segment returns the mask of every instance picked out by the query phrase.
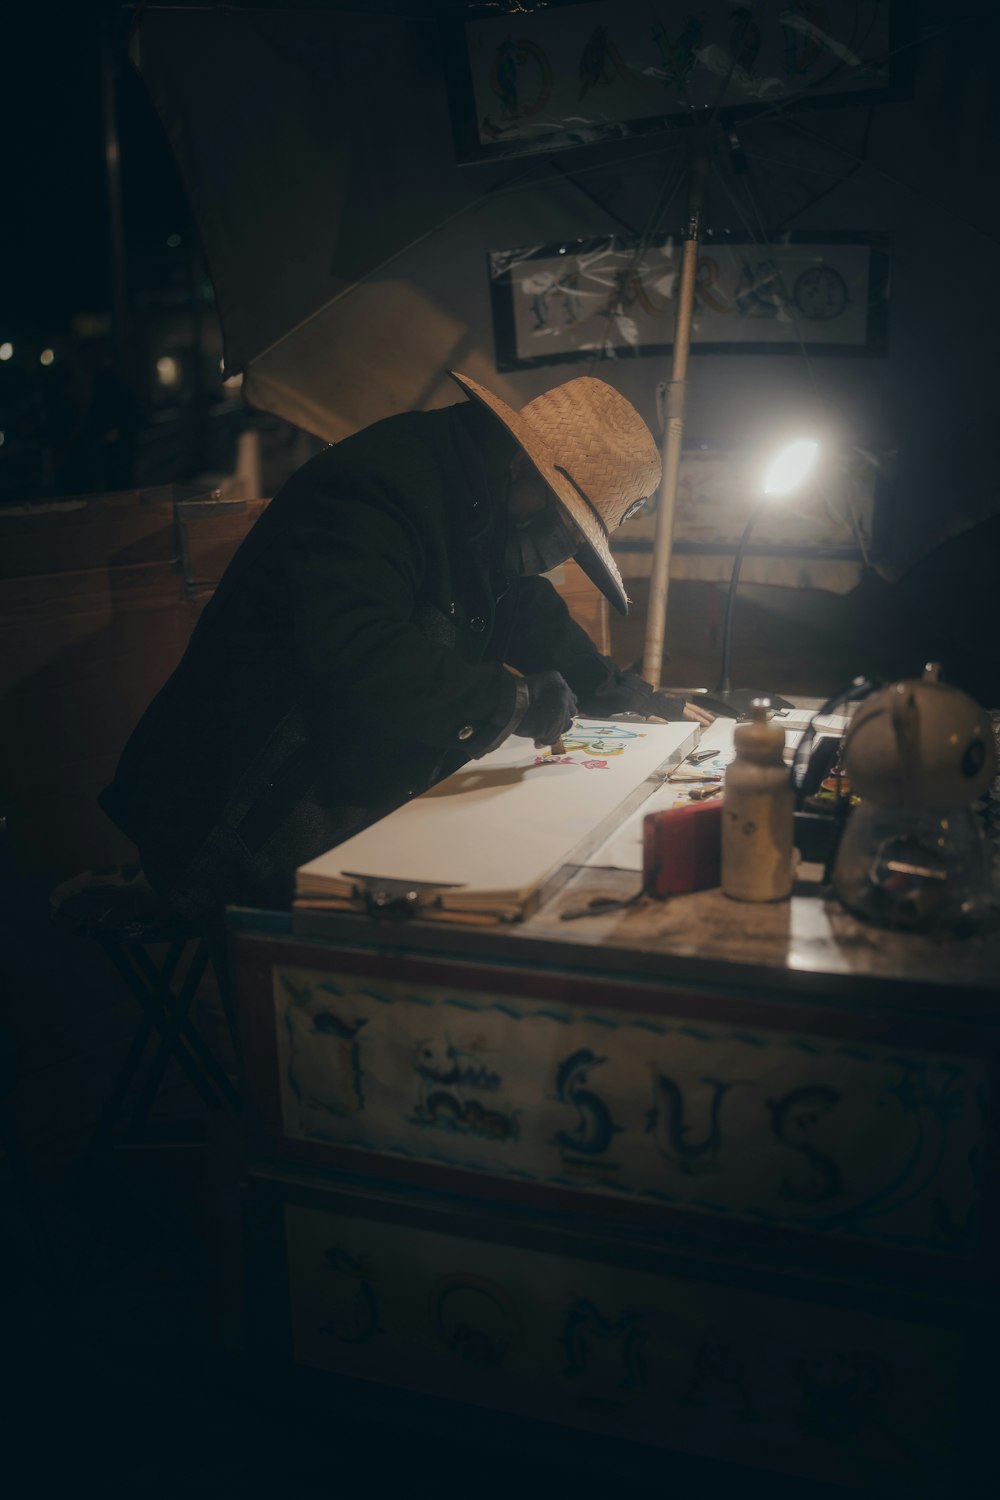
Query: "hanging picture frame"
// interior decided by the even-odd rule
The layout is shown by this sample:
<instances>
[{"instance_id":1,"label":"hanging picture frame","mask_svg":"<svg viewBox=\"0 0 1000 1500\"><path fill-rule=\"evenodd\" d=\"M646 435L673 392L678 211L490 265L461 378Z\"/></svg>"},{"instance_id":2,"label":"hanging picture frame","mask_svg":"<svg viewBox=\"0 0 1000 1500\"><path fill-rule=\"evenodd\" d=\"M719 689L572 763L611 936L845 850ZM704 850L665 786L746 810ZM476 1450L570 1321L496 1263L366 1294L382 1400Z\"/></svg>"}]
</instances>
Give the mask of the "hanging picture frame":
<instances>
[{"instance_id":1,"label":"hanging picture frame","mask_svg":"<svg viewBox=\"0 0 1000 1500\"><path fill-rule=\"evenodd\" d=\"M691 354L788 354L806 351L819 355L884 356L888 350L890 237L877 233L830 231L785 233L770 244L742 240L729 233L708 231L698 251ZM502 372L571 362L667 355L672 350L682 246L680 234L656 236L644 245L635 237L612 236L490 252L488 259L497 369Z\"/></svg>"},{"instance_id":2,"label":"hanging picture frame","mask_svg":"<svg viewBox=\"0 0 1000 1500\"><path fill-rule=\"evenodd\" d=\"M445 6L439 33L458 161L468 163L596 144L690 124L722 104L729 116L781 108L872 104L906 96L910 87L907 8L889 0L824 0L823 6L760 0L753 6L734 6L731 0L703 0L697 7L674 0L615 0L460 3Z\"/></svg>"}]
</instances>

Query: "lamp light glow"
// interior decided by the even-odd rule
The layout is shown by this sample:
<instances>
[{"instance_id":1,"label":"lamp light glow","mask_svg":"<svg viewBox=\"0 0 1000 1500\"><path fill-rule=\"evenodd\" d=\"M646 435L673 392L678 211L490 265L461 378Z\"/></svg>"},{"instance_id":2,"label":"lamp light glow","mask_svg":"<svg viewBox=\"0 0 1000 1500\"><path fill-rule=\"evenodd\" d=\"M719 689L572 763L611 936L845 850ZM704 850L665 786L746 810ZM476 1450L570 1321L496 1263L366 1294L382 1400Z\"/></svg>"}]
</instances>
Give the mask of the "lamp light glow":
<instances>
[{"instance_id":1,"label":"lamp light glow","mask_svg":"<svg viewBox=\"0 0 1000 1500\"><path fill-rule=\"evenodd\" d=\"M735 554L724 616L721 671L714 698L708 706L736 714L747 709L754 698L764 695L746 690L733 691L730 679L733 609L742 561L754 527L773 497L786 496L799 486L814 465L819 445L814 439L799 439L782 448L767 469L760 494L749 516ZM770 693L772 707L786 708L791 706L787 701Z\"/></svg>"},{"instance_id":2,"label":"lamp light glow","mask_svg":"<svg viewBox=\"0 0 1000 1500\"><path fill-rule=\"evenodd\" d=\"M802 439L791 443L782 449L768 467L763 484L763 494L778 496L789 494L800 485L813 466L819 446L815 440Z\"/></svg>"},{"instance_id":3,"label":"lamp light glow","mask_svg":"<svg viewBox=\"0 0 1000 1500\"><path fill-rule=\"evenodd\" d=\"M12 343L5 341L0 344L0 360L7 361L12 358L14 351Z\"/></svg>"}]
</instances>

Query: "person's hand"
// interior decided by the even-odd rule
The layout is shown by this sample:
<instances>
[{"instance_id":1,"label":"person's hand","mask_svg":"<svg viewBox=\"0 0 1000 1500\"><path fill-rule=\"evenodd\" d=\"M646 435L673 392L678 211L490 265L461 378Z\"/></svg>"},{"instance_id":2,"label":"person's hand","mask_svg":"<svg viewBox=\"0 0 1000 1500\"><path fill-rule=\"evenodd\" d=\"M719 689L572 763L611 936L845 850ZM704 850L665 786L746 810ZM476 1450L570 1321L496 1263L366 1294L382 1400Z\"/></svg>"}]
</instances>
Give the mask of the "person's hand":
<instances>
[{"instance_id":1,"label":"person's hand","mask_svg":"<svg viewBox=\"0 0 1000 1500\"><path fill-rule=\"evenodd\" d=\"M706 727L714 721L715 716L712 712L698 704L696 700L688 700L658 691L651 694L643 705L643 711L648 719L669 722L687 720Z\"/></svg>"},{"instance_id":2,"label":"person's hand","mask_svg":"<svg viewBox=\"0 0 1000 1500\"><path fill-rule=\"evenodd\" d=\"M696 700L686 700L684 706L683 719L692 721L704 727L714 722L716 715L707 709L698 704Z\"/></svg>"},{"instance_id":3,"label":"person's hand","mask_svg":"<svg viewBox=\"0 0 1000 1500\"><path fill-rule=\"evenodd\" d=\"M577 709L577 702L568 684L560 673L552 670L525 676L524 680L529 696L528 708L514 731L515 735L531 738L537 747L549 746L570 729Z\"/></svg>"}]
</instances>

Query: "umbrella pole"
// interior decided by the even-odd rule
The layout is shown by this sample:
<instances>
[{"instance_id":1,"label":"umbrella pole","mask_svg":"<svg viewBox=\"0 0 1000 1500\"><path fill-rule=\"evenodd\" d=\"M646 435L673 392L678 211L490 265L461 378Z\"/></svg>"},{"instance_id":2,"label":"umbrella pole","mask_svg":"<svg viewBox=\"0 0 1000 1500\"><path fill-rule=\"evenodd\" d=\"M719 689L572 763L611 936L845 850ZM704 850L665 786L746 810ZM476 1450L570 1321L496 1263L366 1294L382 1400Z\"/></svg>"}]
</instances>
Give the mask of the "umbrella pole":
<instances>
[{"instance_id":1,"label":"umbrella pole","mask_svg":"<svg viewBox=\"0 0 1000 1500\"><path fill-rule=\"evenodd\" d=\"M659 687L663 662L666 616L676 497L683 434L687 371L697 270L706 161L699 153L692 162L687 216L678 294L671 377L667 392L664 429L661 447L662 475L659 489L644 650L642 677L655 688Z\"/></svg>"}]
</instances>

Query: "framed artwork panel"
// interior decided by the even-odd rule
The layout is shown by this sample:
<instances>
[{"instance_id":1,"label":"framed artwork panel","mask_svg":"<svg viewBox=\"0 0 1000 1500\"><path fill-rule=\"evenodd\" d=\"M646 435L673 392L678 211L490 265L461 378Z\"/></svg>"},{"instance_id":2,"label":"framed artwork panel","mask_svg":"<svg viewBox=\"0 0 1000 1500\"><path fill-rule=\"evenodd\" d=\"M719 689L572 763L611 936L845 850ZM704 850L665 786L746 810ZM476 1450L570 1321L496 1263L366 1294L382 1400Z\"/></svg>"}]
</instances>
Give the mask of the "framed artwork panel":
<instances>
[{"instance_id":1,"label":"framed artwork panel","mask_svg":"<svg viewBox=\"0 0 1000 1500\"><path fill-rule=\"evenodd\" d=\"M891 241L883 234L838 231L790 232L769 245L709 231L699 247L691 353L799 354L803 348L816 355L883 356L888 350ZM500 372L565 363L665 355L672 351L683 241L679 234L657 236L644 245L635 237L611 236L490 252L488 257L497 368Z\"/></svg>"},{"instance_id":2,"label":"framed artwork panel","mask_svg":"<svg viewBox=\"0 0 1000 1500\"><path fill-rule=\"evenodd\" d=\"M628 138L693 122L722 104L728 114L745 115L779 106L869 104L903 96L908 88L910 52L905 49L906 10L889 0L761 1L736 7L728 0L705 0L697 6L668 0L654 6L646 0L557 0L545 5L453 4L439 24L458 161L474 162Z\"/></svg>"}]
</instances>

